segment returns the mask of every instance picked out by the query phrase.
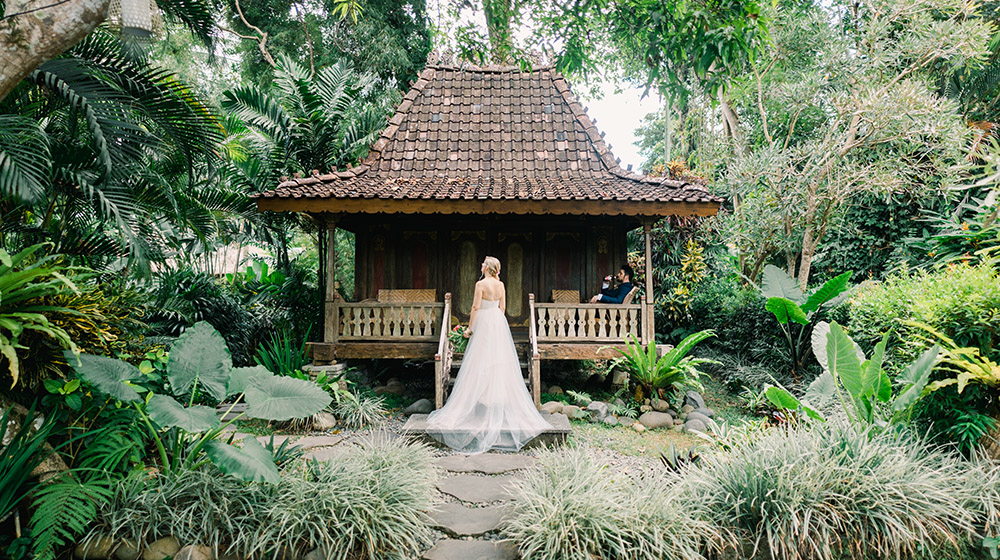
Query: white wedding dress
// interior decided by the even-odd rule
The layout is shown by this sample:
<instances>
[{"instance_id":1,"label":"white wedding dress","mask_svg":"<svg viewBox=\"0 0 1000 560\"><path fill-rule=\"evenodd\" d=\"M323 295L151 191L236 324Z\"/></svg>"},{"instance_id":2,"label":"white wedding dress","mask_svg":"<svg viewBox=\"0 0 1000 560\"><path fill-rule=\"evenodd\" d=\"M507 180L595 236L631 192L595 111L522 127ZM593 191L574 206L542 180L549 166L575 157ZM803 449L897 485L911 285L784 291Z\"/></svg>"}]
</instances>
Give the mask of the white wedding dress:
<instances>
[{"instance_id":1,"label":"white wedding dress","mask_svg":"<svg viewBox=\"0 0 1000 560\"><path fill-rule=\"evenodd\" d=\"M508 324L503 312L499 308L499 301L482 300L453 390L446 404L428 416L427 433L456 451L471 454L492 450L517 451L537 435L551 427L537 410L523 380L519 361Z\"/></svg>"}]
</instances>

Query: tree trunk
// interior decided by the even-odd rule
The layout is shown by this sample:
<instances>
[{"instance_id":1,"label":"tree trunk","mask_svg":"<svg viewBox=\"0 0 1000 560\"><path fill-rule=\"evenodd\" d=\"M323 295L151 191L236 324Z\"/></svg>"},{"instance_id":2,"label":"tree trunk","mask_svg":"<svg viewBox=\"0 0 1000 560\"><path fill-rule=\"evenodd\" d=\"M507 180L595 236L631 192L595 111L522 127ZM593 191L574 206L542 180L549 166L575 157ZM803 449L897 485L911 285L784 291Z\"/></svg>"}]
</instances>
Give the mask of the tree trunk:
<instances>
[{"instance_id":1,"label":"tree trunk","mask_svg":"<svg viewBox=\"0 0 1000 560\"><path fill-rule=\"evenodd\" d=\"M6 97L18 83L45 62L64 52L82 39L106 19L110 0L66 0L62 4L48 0L7 0L5 16L0 22L0 100Z\"/></svg>"}]
</instances>

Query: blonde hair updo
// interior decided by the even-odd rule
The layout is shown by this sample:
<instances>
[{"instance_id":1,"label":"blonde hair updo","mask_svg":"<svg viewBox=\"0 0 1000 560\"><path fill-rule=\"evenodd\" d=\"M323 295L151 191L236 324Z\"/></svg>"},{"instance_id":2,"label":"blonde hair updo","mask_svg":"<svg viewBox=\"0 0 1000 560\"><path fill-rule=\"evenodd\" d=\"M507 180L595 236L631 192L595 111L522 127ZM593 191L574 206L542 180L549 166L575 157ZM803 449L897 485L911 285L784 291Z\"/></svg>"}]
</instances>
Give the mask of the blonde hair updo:
<instances>
[{"instance_id":1,"label":"blonde hair updo","mask_svg":"<svg viewBox=\"0 0 1000 560\"><path fill-rule=\"evenodd\" d=\"M485 275L496 277L498 278L500 272L501 266L500 261L496 258L491 256L487 256L484 260L484 264L486 267Z\"/></svg>"}]
</instances>

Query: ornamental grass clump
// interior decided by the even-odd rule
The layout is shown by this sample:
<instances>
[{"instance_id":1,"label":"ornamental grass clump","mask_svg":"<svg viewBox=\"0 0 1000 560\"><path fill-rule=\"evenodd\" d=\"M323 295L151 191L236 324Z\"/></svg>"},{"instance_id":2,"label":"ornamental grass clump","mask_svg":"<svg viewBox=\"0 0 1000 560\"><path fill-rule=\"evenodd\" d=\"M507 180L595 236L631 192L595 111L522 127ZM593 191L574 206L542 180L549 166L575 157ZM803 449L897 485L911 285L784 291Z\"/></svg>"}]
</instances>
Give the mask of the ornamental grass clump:
<instances>
[{"instance_id":1,"label":"ornamental grass clump","mask_svg":"<svg viewBox=\"0 0 1000 560\"><path fill-rule=\"evenodd\" d=\"M568 449L540 455L537 465L513 491L513 502L518 506L505 523L504 531L517 545L525 560L590 560L594 558L649 558L702 559L701 550L721 541L699 517L696 504L681 504L672 496L670 480L657 476L635 481L624 474L592 460L585 451Z\"/></svg>"},{"instance_id":2,"label":"ornamental grass clump","mask_svg":"<svg viewBox=\"0 0 1000 560\"><path fill-rule=\"evenodd\" d=\"M245 482L221 472L213 465L155 475L140 471L122 481L111 504L102 513L103 524L92 531L147 544L172 534L182 543L212 546L217 555L229 554L247 558L300 558L317 549L322 559L387 560L412 558L421 544L431 543L425 513L430 507L436 480L428 447L388 438L385 434L373 434L369 439L348 447L327 462L302 462L284 471L277 484Z\"/></svg>"},{"instance_id":3,"label":"ornamental grass clump","mask_svg":"<svg viewBox=\"0 0 1000 560\"><path fill-rule=\"evenodd\" d=\"M300 557L318 548L320 557L335 560L379 560L408 559L415 555L421 544L429 544L431 537L425 513L430 507L436 480L428 447L390 438L385 434L375 434L357 446L344 449L342 453L324 463L309 462L299 477L285 477L276 488L267 506L257 511L262 526L250 552L265 557L275 556L290 545Z\"/></svg>"},{"instance_id":4,"label":"ornamental grass clump","mask_svg":"<svg viewBox=\"0 0 1000 560\"><path fill-rule=\"evenodd\" d=\"M984 522L984 506L978 481L980 470L956 455L927 447L923 442L896 431L860 430L835 421L811 429L777 429L760 439L705 461L702 468L690 469L677 485L683 503L699 503L717 531L733 531L744 544L740 557L831 560L839 557L896 558L950 548L953 552L976 537Z\"/></svg>"}]
</instances>

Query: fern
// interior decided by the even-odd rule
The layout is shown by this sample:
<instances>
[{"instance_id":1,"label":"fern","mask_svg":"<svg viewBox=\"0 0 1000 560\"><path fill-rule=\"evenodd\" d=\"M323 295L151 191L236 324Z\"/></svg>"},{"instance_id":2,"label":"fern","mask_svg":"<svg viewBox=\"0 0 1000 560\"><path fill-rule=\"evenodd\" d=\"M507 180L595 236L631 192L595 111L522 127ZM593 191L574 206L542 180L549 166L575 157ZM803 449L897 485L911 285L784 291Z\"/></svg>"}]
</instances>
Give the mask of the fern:
<instances>
[{"instance_id":1,"label":"fern","mask_svg":"<svg viewBox=\"0 0 1000 560\"><path fill-rule=\"evenodd\" d=\"M74 477L75 472L71 470L54 482L44 485L35 494L33 501L35 512L31 519L31 533L34 556L35 560L54 560L58 550L72 543L97 520L98 505L109 504L113 493L108 478L99 478L83 482Z\"/></svg>"},{"instance_id":2,"label":"fern","mask_svg":"<svg viewBox=\"0 0 1000 560\"><path fill-rule=\"evenodd\" d=\"M570 390L564 391L568 396L572 398L575 403L580 406L586 406L593 402L593 398L589 394L585 392L579 392Z\"/></svg>"}]
</instances>

